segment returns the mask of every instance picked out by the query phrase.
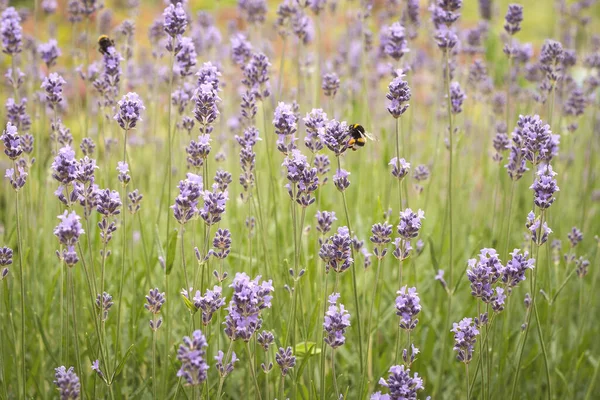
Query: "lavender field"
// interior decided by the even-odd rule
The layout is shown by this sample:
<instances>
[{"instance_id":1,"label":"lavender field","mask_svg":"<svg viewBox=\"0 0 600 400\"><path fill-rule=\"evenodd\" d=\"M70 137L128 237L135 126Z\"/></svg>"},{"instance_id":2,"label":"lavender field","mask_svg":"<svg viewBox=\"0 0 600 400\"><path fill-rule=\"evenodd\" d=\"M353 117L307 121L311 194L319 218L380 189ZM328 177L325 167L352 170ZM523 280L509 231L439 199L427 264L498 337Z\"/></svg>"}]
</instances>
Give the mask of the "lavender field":
<instances>
[{"instance_id":1,"label":"lavender field","mask_svg":"<svg viewBox=\"0 0 600 400\"><path fill-rule=\"evenodd\" d=\"M596 0L471 0L22 0L0 0L1 76L0 217L0 399L383 399L600 399L600 264L600 2Z\"/></svg>"}]
</instances>

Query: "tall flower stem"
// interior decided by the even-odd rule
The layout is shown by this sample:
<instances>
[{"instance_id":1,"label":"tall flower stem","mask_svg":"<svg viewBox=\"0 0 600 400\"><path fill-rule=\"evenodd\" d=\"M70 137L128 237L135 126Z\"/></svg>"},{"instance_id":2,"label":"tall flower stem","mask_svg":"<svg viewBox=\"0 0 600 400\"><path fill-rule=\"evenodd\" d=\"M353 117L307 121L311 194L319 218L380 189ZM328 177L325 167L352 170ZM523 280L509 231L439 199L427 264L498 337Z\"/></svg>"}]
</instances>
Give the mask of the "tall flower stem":
<instances>
[{"instance_id":1,"label":"tall flower stem","mask_svg":"<svg viewBox=\"0 0 600 400\"><path fill-rule=\"evenodd\" d=\"M531 321L531 310L528 310L527 320L526 325L525 332L519 353L517 364L515 371L513 383L512 388L511 400L515 398L516 386L519 376L524 350L527 340L528 334L530 329ZM539 259L540 249L541 245L537 245L536 252L535 262L536 264L534 270L533 268L531 283L532 299L532 303L531 307L535 308L535 304L537 295L537 291L536 286L537 286L536 275L537 268L539 264ZM541 215L539 232L538 237L541 237L542 233L543 226L544 220L544 212L542 211Z\"/></svg>"},{"instance_id":2,"label":"tall flower stem","mask_svg":"<svg viewBox=\"0 0 600 400\"><path fill-rule=\"evenodd\" d=\"M216 399L220 400L224 381L225 377L221 376L219 380L219 384ZM226 356L224 362L225 363L229 360L232 352L233 344L233 340L230 340L230 342Z\"/></svg>"},{"instance_id":3,"label":"tall flower stem","mask_svg":"<svg viewBox=\"0 0 600 400\"><path fill-rule=\"evenodd\" d=\"M360 313L360 305L358 295L357 283L356 278L356 263L353 263L351 269L352 273L353 285L353 293L356 310L356 318L358 331L359 353L359 357L360 373L363 374L364 370L364 366L362 360L363 351L362 336L362 331ZM346 196L345 191L341 191L346 219L350 235L351 237L353 231L351 226L348 209ZM341 157L337 156L337 163L338 171L341 171L341 163L340 158ZM351 245L352 258L354 259L354 249Z\"/></svg>"},{"instance_id":4,"label":"tall flower stem","mask_svg":"<svg viewBox=\"0 0 600 400\"><path fill-rule=\"evenodd\" d=\"M250 367L251 373L253 380L256 392L256 396L254 397L258 397L258 399L262 400L262 398L261 394L256 375L256 372L254 368L253 358L250 351L249 342L245 342L245 348L248 356Z\"/></svg>"},{"instance_id":5,"label":"tall flower stem","mask_svg":"<svg viewBox=\"0 0 600 400\"><path fill-rule=\"evenodd\" d=\"M504 254L508 257L509 244L510 240L510 234L512 222L512 212L514 196L515 186L516 184L514 180L511 183L510 195L509 199L508 214L507 221L508 219L508 225L506 235Z\"/></svg>"},{"instance_id":6,"label":"tall flower stem","mask_svg":"<svg viewBox=\"0 0 600 400\"><path fill-rule=\"evenodd\" d=\"M25 300L26 302L25 293L23 257L23 244L20 220L19 197L19 191L15 191L15 203L17 227L18 248L19 258L20 289L21 305L20 303L21 313L21 341L20 345L21 349L21 369L23 398L27 398L26 386L27 388L27 380L25 359ZM16 161L14 163L14 170L18 172Z\"/></svg>"},{"instance_id":7,"label":"tall flower stem","mask_svg":"<svg viewBox=\"0 0 600 400\"><path fill-rule=\"evenodd\" d=\"M169 200L172 187L172 145L171 141L172 129L171 125L172 102L169 97L168 102L168 153L167 176L167 198ZM165 323L166 327L165 342L165 350L164 360L168 359L171 325L169 322L170 312L169 314L170 302L166 302L165 307ZM173 70L175 55L174 51L171 51L170 67L169 74L169 88L168 92L170 97L172 92L174 76ZM167 247L170 234L170 223L169 208L166 209L166 239L165 244ZM165 294L168 299L169 296L169 275L165 267ZM167 368L163 368L164 395L167 396ZM175 39L171 37L171 48L175 48ZM165 259L165 265L169 264L170 260Z\"/></svg>"},{"instance_id":8,"label":"tall flower stem","mask_svg":"<svg viewBox=\"0 0 600 400\"><path fill-rule=\"evenodd\" d=\"M465 363L466 380L467 392L467 400L470 400L470 389L469 374L468 363Z\"/></svg>"},{"instance_id":9,"label":"tall flower stem","mask_svg":"<svg viewBox=\"0 0 600 400\"><path fill-rule=\"evenodd\" d=\"M73 279L73 274L72 267L67 267L67 283L71 297L72 315L73 333L74 337L75 357L77 365L78 370L80 373L81 382L81 386L85 388L83 380L85 376L82 369L81 364L81 359L80 355L78 338L77 327L77 319L75 301L75 287ZM85 390L82 391L85 393Z\"/></svg>"},{"instance_id":10,"label":"tall flower stem","mask_svg":"<svg viewBox=\"0 0 600 400\"><path fill-rule=\"evenodd\" d=\"M366 331L367 339L367 352L366 357L365 364L368 364L369 356L371 349L372 340L371 329L372 316L376 297L374 294L371 299L371 303L369 309L367 320L367 327ZM373 294L378 293L379 287L380 269L381 265L382 257L378 257L377 265L376 269ZM359 396L362 396L364 388L365 381L367 378L368 373L364 373L362 374ZM369 371L368 365L367 367L367 372Z\"/></svg>"},{"instance_id":11,"label":"tall flower stem","mask_svg":"<svg viewBox=\"0 0 600 400\"><path fill-rule=\"evenodd\" d=\"M324 342L325 336L323 331L321 339L321 357L320 361L321 369L321 385L320 398L323 399L325 398L325 388L326 384L325 380L326 376L325 371L326 367L325 362L326 360L325 341ZM325 282L323 293L323 318L325 318L325 314L327 310L327 298L328 274L325 274L324 280Z\"/></svg>"},{"instance_id":12,"label":"tall flower stem","mask_svg":"<svg viewBox=\"0 0 600 400\"><path fill-rule=\"evenodd\" d=\"M450 95L450 68L449 51L445 51L446 71L446 77L445 81L447 100L447 106L449 130L449 157L448 180L448 201L449 223L449 285L451 289L453 286L453 218L452 195L453 160L453 138L454 132L452 112L452 107Z\"/></svg>"},{"instance_id":13,"label":"tall flower stem","mask_svg":"<svg viewBox=\"0 0 600 400\"><path fill-rule=\"evenodd\" d=\"M122 298L124 283L127 243L126 216L127 212L125 211L126 205L126 187L123 183L122 188L122 193L121 197L122 201L121 219L122 239L121 272L118 299L116 335L115 358L115 363L114 367L116 370L120 349L120 341L121 333L120 329L122 305ZM123 141L123 163L127 158L127 145L128 129L125 129Z\"/></svg>"},{"instance_id":14,"label":"tall flower stem","mask_svg":"<svg viewBox=\"0 0 600 400\"><path fill-rule=\"evenodd\" d=\"M332 348L332 374L334 386L336 394L336 398L339 398L340 396L339 388L338 388L336 375L335 368L335 349Z\"/></svg>"},{"instance_id":15,"label":"tall flower stem","mask_svg":"<svg viewBox=\"0 0 600 400\"><path fill-rule=\"evenodd\" d=\"M152 379L153 399L156 400L157 398L157 393L156 395L157 390L156 373L156 349L157 333L155 329L153 329L152 336ZM157 315L153 314L153 326L156 327L156 316Z\"/></svg>"},{"instance_id":16,"label":"tall flower stem","mask_svg":"<svg viewBox=\"0 0 600 400\"><path fill-rule=\"evenodd\" d=\"M399 169L400 166L400 134L401 136L400 127L400 119L396 117L395 121L396 151L396 162ZM403 207L402 200L402 180L397 178L398 184L398 203L399 211L401 211Z\"/></svg>"}]
</instances>

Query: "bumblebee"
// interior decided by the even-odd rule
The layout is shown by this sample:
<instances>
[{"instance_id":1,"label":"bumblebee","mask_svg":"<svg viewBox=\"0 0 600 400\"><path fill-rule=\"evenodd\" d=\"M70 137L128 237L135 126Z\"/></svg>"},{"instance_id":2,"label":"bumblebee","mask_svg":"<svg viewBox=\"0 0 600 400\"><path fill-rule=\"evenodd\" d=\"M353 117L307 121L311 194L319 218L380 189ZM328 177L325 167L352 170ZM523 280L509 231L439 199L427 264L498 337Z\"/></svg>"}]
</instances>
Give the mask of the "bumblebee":
<instances>
[{"instance_id":1,"label":"bumblebee","mask_svg":"<svg viewBox=\"0 0 600 400\"><path fill-rule=\"evenodd\" d=\"M367 132L365 130L363 126L359 124L350 125L349 130L350 138L348 142L348 146L354 151L358 150L360 147L364 147L366 143L367 139L374 140L374 138Z\"/></svg>"},{"instance_id":2,"label":"bumblebee","mask_svg":"<svg viewBox=\"0 0 600 400\"><path fill-rule=\"evenodd\" d=\"M110 39L107 35L100 35L98 39L98 44L99 48L98 49L100 53L104 55L108 54L108 50L110 47L114 47L115 43L114 44L114 40Z\"/></svg>"}]
</instances>

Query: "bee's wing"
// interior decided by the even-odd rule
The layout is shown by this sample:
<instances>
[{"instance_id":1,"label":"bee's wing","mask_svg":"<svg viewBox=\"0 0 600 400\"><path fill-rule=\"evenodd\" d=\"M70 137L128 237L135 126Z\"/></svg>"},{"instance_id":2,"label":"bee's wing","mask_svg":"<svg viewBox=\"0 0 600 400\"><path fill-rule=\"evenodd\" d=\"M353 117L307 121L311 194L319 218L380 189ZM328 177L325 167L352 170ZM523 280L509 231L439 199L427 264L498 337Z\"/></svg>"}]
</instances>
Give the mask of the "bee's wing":
<instances>
[{"instance_id":1,"label":"bee's wing","mask_svg":"<svg viewBox=\"0 0 600 400\"><path fill-rule=\"evenodd\" d=\"M369 132L365 131L363 134L364 137L372 141L377 141L377 139Z\"/></svg>"}]
</instances>

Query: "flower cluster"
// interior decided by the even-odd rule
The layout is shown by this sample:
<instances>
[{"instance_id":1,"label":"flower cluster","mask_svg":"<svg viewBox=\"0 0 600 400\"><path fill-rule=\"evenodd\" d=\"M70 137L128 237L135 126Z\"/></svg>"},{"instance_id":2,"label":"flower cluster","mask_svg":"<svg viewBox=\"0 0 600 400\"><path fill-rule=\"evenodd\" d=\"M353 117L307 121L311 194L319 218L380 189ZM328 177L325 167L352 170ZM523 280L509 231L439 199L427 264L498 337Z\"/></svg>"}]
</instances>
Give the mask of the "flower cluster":
<instances>
[{"instance_id":1,"label":"flower cluster","mask_svg":"<svg viewBox=\"0 0 600 400\"><path fill-rule=\"evenodd\" d=\"M458 323L453 323L453 329L450 331L454 333L454 339L455 343L453 348L457 353L457 359L461 362L467 364L471 361L475 343L476 343L476 338L480 333L476 326L473 322L473 318L464 318Z\"/></svg>"},{"instance_id":2,"label":"flower cluster","mask_svg":"<svg viewBox=\"0 0 600 400\"><path fill-rule=\"evenodd\" d=\"M321 134L321 139L326 146L338 157L346 151L349 147L348 143L349 139L349 129L346 122L340 122L336 120L329 120Z\"/></svg>"},{"instance_id":3,"label":"flower cluster","mask_svg":"<svg viewBox=\"0 0 600 400\"><path fill-rule=\"evenodd\" d=\"M75 372L73 367L68 368L61 366L55 369L55 380L52 382L56 385L60 395L61 400L75 400L79 399L81 390L80 383L79 379Z\"/></svg>"},{"instance_id":4,"label":"flower cluster","mask_svg":"<svg viewBox=\"0 0 600 400\"><path fill-rule=\"evenodd\" d=\"M7 7L2 13L0 17L0 35L2 38L3 53L13 56L21 52L22 50L22 28L20 24L21 20L19 14L14 7Z\"/></svg>"},{"instance_id":5,"label":"flower cluster","mask_svg":"<svg viewBox=\"0 0 600 400\"><path fill-rule=\"evenodd\" d=\"M162 306L166 300L164 291L163 293L159 292L158 287L150 290L148 295L146 297L147 302L144 306L149 312L153 314L153 318L150 322L150 326L153 331L156 331L162 324L162 317L155 321L155 317L160 313Z\"/></svg>"},{"instance_id":6,"label":"flower cluster","mask_svg":"<svg viewBox=\"0 0 600 400\"><path fill-rule=\"evenodd\" d=\"M175 219L181 224L185 224L198 215L198 204L203 192L203 184L202 177L188 172L186 179L179 182L179 194L175 200L175 204L171 207L173 210Z\"/></svg>"},{"instance_id":7,"label":"flower cluster","mask_svg":"<svg viewBox=\"0 0 600 400\"><path fill-rule=\"evenodd\" d=\"M417 315L421 310L420 299L415 287L407 288L407 286L403 286L397 293L398 295L395 300L396 308L396 314L401 317L399 325L402 329L410 331L414 329L418 323Z\"/></svg>"},{"instance_id":8,"label":"flower cluster","mask_svg":"<svg viewBox=\"0 0 600 400\"><path fill-rule=\"evenodd\" d=\"M187 336L183 338L183 344L181 344L177 352L177 358L182 364L177 373L177 377L182 377L188 385L194 386L202 384L206 380L209 367L205 359L207 343L206 338L200 330L196 330L192 334L191 338Z\"/></svg>"},{"instance_id":9,"label":"flower cluster","mask_svg":"<svg viewBox=\"0 0 600 400\"><path fill-rule=\"evenodd\" d=\"M258 276L252 281L246 273L237 273L231 285L234 291L232 298L227 308L228 314L225 319L225 332L231 340L236 340L240 338L246 342L250 340L253 335L262 325L262 321L260 313L263 309L271 307L272 293L274 289L271 280L260 282L260 276Z\"/></svg>"},{"instance_id":10,"label":"flower cluster","mask_svg":"<svg viewBox=\"0 0 600 400\"><path fill-rule=\"evenodd\" d=\"M186 146L187 160L188 167L198 169L203 166L210 153L211 149L211 138L209 134L202 134L198 136L198 141L193 140Z\"/></svg>"},{"instance_id":11,"label":"flower cluster","mask_svg":"<svg viewBox=\"0 0 600 400\"><path fill-rule=\"evenodd\" d=\"M276 362L280 368L282 376L286 376L290 369L292 369L296 364L296 357L293 355L291 347L284 348L280 347L277 352L275 356Z\"/></svg>"},{"instance_id":12,"label":"flower cluster","mask_svg":"<svg viewBox=\"0 0 600 400\"><path fill-rule=\"evenodd\" d=\"M408 102L411 97L411 92L407 82L403 78L405 77L401 74L398 74L398 76L392 80L388 87L389 92L385 95L389 102L387 108L388 112L395 118L399 118L407 110L409 106Z\"/></svg>"},{"instance_id":13,"label":"flower cluster","mask_svg":"<svg viewBox=\"0 0 600 400\"><path fill-rule=\"evenodd\" d=\"M244 130L244 136L242 137L236 135L236 139L241 146L240 157L241 175L240 173L239 181L245 191L241 194L242 200L247 200L249 198L255 183L255 164L256 154L254 151L254 147L259 139L259 132L255 127L250 127Z\"/></svg>"},{"instance_id":14,"label":"flower cluster","mask_svg":"<svg viewBox=\"0 0 600 400\"><path fill-rule=\"evenodd\" d=\"M53 67L56 63L56 59L63 54L60 49L56 40L51 38L47 43L43 43L39 45L37 49L41 59L42 59L48 68Z\"/></svg>"},{"instance_id":15,"label":"flower cluster","mask_svg":"<svg viewBox=\"0 0 600 400\"><path fill-rule=\"evenodd\" d=\"M314 109L309 113L306 114L306 116L303 120L306 130L305 145L312 153L316 153L324 148L320 137L320 133L327 123L327 114L320 108L318 109Z\"/></svg>"},{"instance_id":16,"label":"flower cluster","mask_svg":"<svg viewBox=\"0 0 600 400\"><path fill-rule=\"evenodd\" d=\"M336 233L323 242L319 251L319 257L325 262L326 272L328 273L331 268L336 272L341 273L348 269L354 262L352 255L352 241L347 227L340 227Z\"/></svg>"},{"instance_id":17,"label":"flower cluster","mask_svg":"<svg viewBox=\"0 0 600 400\"><path fill-rule=\"evenodd\" d=\"M388 165L392 165L392 175L398 179L402 180L403 178L407 176L410 170L411 165L403 157L398 160L397 156L391 159Z\"/></svg>"},{"instance_id":18,"label":"flower cluster","mask_svg":"<svg viewBox=\"0 0 600 400\"><path fill-rule=\"evenodd\" d=\"M324 338L325 343L326 343L334 349L344 344L346 339L344 335L347 329L350 325L350 314L345 308L343 304L337 304L340 294L338 293L332 293L328 298L329 307L325 315L323 325L325 337Z\"/></svg>"},{"instance_id":19,"label":"flower cluster","mask_svg":"<svg viewBox=\"0 0 600 400\"><path fill-rule=\"evenodd\" d=\"M213 125L220 113L217 105L221 100L217 93L213 83L204 83L199 85L194 95L195 99L195 105L194 114L196 119L199 123L199 129L201 134L210 134L213 130Z\"/></svg>"},{"instance_id":20,"label":"flower cluster","mask_svg":"<svg viewBox=\"0 0 600 400\"><path fill-rule=\"evenodd\" d=\"M321 88L323 89L325 96L334 97L336 94L340 86L340 79L336 73L332 72L333 73L327 73L323 74L322 79L322 83Z\"/></svg>"},{"instance_id":21,"label":"flower cluster","mask_svg":"<svg viewBox=\"0 0 600 400\"><path fill-rule=\"evenodd\" d=\"M202 310L202 322L205 326L212 320L213 314L217 312L219 309L225 305L225 298L222 297L222 288L219 286L214 286L213 290L207 289L205 295L201 296L199 290L194 297L194 306L198 309Z\"/></svg>"},{"instance_id":22,"label":"flower cluster","mask_svg":"<svg viewBox=\"0 0 600 400\"><path fill-rule=\"evenodd\" d=\"M490 303L494 295L494 290L492 286L497 282L500 277L504 267L503 267L495 249L485 248L480 251L479 259L470 259L468 262L467 276L471 284L471 294L475 297L480 299L485 303Z\"/></svg>"},{"instance_id":23,"label":"flower cluster","mask_svg":"<svg viewBox=\"0 0 600 400\"><path fill-rule=\"evenodd\" d=\"M308 164L306 156L302 155L298 149L293 149L284 161L282 165L287 168L287 178L289 183L285 185L289 195L292 200L305 208L314 203L316 199L312 195L318 188L318 182L317 169Z\"/></svg>"},{"instance_id":24,"label":"flower cluster","mask_svg":"<svg viewBox=\"0 0 600 400\"><path fill-rule=\"evenodd\" d=\"M387 246L391 241L391 237L393 229L393 226L387 223L377 223L373 225L371 230L372 234L370 240L375 246L374 253L377 258L382 259L387 253Z\"/></svg>"},{"instance_id":25,"label":"flower cluster","mask_svg":"<svg viewBox=\"0 0 600 400\"><path fill-rule=\"evenodd\" d=\"M552 166L544 164L539 167L537 174L537 178L533 184L529 187L534 191L534 203L542 210L549 208L556 199L552 196L560 190L554 177L557 173L553 171Z\"/></svg>"},{"instance_id":26,"label":"flower cluster","mask_svg":"<svg viewBox=\"0 0 600 400\"><path fill-rule=\"evenodd\" d=\"M274 113L274 117L272 122L275 128L275 132L278 136L277 145L280 152L284 154L287 154L296 148L294 143L295 139L295 134L297 130L297 124L298 118L294 111L293 105L288 103L279 102L277 107Z\"/></svg>"},{"instance_id":27,"label":"flower cluster","mask_svg":"<svg viewBox=\"0 0 600 400\"><path fill-rule=\"evenodd\" d=\"M412 399L417 399L417 392L424 389L423 381L416 372L411 378L411 370L403 365L394 365L389 370L389 374L387 380L382 378L379 380L379 384L389 389L390 393L388 394L382 394L381 392L377 392L371 395L370 400L389 400Z\"/></svg>"}]
</instances>

